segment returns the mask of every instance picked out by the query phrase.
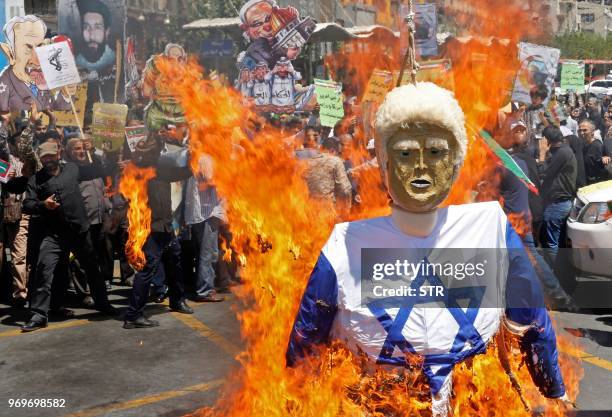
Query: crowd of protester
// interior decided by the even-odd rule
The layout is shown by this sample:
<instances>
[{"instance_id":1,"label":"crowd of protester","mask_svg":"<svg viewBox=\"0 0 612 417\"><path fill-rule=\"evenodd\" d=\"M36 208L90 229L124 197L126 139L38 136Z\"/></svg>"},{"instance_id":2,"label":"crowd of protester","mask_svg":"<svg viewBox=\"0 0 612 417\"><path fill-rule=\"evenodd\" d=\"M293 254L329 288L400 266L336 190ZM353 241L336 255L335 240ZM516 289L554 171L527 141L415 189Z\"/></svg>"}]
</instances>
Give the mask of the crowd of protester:
<instances>
[{"instance_id":1,"label":"crowd of protester","mask_svg":"<svg viewBox=\"0 0 612 417\"><path fill-rule=\"evenodd\" d=\"M593 96L586 97L586 104L580 96L549 97L545 88L531 90L532 105L515 108L511 114L501 118L500 141L527 175L539 192L530 192L524 184L508 172L503 172L500 187L504 208L510 214L520 215L527 226L522 231L523 242L537 265L536 269L541 280L550 303L563 308L576 308L571 299L565 292L556 276L563 267L564 257L558 256L560 248L566 248L566 224L578 189L584 186L612 179L612 95L608 95L601 100Z\"/></svg>"},{"instance_id":2,"label":"crowd of protester","mask_svg":"<svg viewBox=\"0 0 612 417\"><path fill-rule=\"evenodd\" d=\"M186 168L176 169L159 164L156 177L148 183L149 204L152 213L151 234L143 249L147 260L145 267L136 273L127 260L126 245L128 234L127 208L129 204L118 191L122 171L130 161L130 151L119 154L96 149L91 133L56 127L52 111L39 112L34 105L26 119L23 113L3 116L0 134L0 159L9 162L7 182L2 185L2 204L0 230L0 259L3 277L10 277L9 294L2 294L2 299L16 309L28 308L32 315L21 330L32 331L47 326L49 317L70 318L75 313L65 306L70 303L97 310L103 314L113 316L119 313L109 302L108 295L114 276L115 258L119 261L119 285L132 286L124 328L156 326L156 322L144 319L142 311L149 300L161 303L168 297L172 311L188 314L193 312L186 302L185 278L193 277L194 300L200 302L219 302L224 298L216 293L226 293L238 280L237 264L218 260L219 235L229 243L227 228L222 226L224 218L223 205L210 181L212 174L195 176ZM141 160L136 162L156 166L160 158L184 131L182 127L164 126L148 143L159 146L151 161ZM171 199L171 182L187 180L186 190L194 192L184 197L183 228L175 229ZM69 292L74 297L70 302L66 297ZM177 237L176 231L181 231L181 242Z\"/></svg>"},{"instance_id":3,"label":"crowd of protester","mask_svg":"<svg viewBox=\"0 0 612 417\"><path fill-rule=\"evenodd\" d=\"M32 317L21 327L24 332L46 327L50 317L69 318L75 315L68 305L90 308L112 317L119 314L108 298L118 260L119 285L131 287L124 328L156 327L159 323L144 316L147 302L163 303L168 297L170 310L186 314L194 313L186 300L197 302L220 302L240 280L240 264L236 255L226 260L221 248L231 246L232 237L225 212L225 203L214 186L214 171L219 169L208 155L202 156L198 173L175 162L186 152L190 134L187 125L163 124L158 131L151 132L133 156L125 143L123 152L113 153L95 147L91 131L56 127L53 111L39 112L34 104L30 112L4 114L0 134L0 159L10 162L8 181L2 185L2 208L0 220L0 267L3 277L10 276L10 294L0 294L15 310L28 308ZM603 99L572 97L550 98L545 89L533 89L531 106L514 106L512 113L500 116L496 136L539 190L539 195L529 191L525 184L504 169L500 169L499 196L507 213L520 215L528 225L522 233L524 243L533 256L550 303L563 307L571 306L571 299L563 290L554 272L558 249L564 245L563 229L578 187L612 178L612 96ZM373 139L365 136L359 109L354 97L345 101L345 117L333 129L322 127L316 111L285 116L266 116L253 121L255 132L267 125L277 128L300 162L306 165L305 181L312 197L329 201L341 214L361 205L360 174L368 170L378 171ZM122 173L129 162L155 168L156 175L147 185L152 230L144 245L145 266L136 272L126 259L128 201L118 192ZM143 105L137 101L131 103L127 125L144 124ZM182 183L182 192L178 206L173 195L173 184Z\"/></svg>"}]
</instances>

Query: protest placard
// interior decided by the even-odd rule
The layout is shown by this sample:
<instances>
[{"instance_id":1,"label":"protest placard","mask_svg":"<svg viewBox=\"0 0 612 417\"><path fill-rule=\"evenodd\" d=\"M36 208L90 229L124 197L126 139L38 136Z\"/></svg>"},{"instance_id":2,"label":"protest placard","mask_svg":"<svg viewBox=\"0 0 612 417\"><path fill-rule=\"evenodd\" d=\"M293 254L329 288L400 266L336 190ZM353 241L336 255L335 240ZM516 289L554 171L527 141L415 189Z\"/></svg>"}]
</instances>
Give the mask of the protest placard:
<instances>
[{"instance_id":1,"label":"protest placard","mask_svg":"<svg viewBox=\"0 0 612 417\"><path fill-rule=\"evenodd\" d=\"M120 104L102 103L95 103L93 108L92 132L96 148L105 150L108 152L115 152L120 150L125 139L125 127L128 111L128 106Z\"/></svg>"},{"instance_id":2,"label":"protest placard","mask_svg":"<svg viewBox=\"0 0 612 417\"><path fill-rule=\"evenodd\" d=\"M72 51L67 41L37 47L35 50L39 60L43 74L45 78L48 88L53 89L60 88L65 86L79 84L81 81Z\"/></svg>"},{"instance_id":3,"label":"protest placard","mask_svg":"<svg viewBox=\"0 0 612 417\"><path fill-rule=\"evenodd\" d=\"M10 171L11 166L10 163L4 160L0 159L0 183L5 183L9 181L8 175Z\"/></svg>"},{"instance_id":4,"label":"protest placard","mask_svg":"<svg viewBox=\"0 0 612 417\"><path fill-rule=\"evenodd\" d=\"M330 80L325 80L315 79L315 92L320 109L319 113L322 126L333 128L344 116L344 112L342 90L341 84Z\"/></svg>"},{"instance_id":5,"label":"protest placard","mask_svg":"<svg viewBox=\"0 0 612 417\"><path fill-rule=\"evenodd\" d=\"M76 116L72 110L57 110L52 113L56 119L56 125L60 127L73 126L83 126L87 97L88 82L82 82L76 86L76 92L72 98L76 112ZM47 115L42 114L43 124L49 125L49 121Z\"/></svg>"},{"instance_id":6,"label":"protest placard","mask_svg":"<svg viewBox=\"0 0 612 417\"><path fill-rule=\"evenodd\" d=\"M531 104L530 91L534 88L546 88L549 95L552 93L560 56L560 50L544 46L521 42L519 45L519 58L521 66L516 76L511 100L526 104Z\"/></svg>"},{"instance_id":7,"label":"protest placard","mask_svg":"<svg viewBox=\"0 0 612 417\"><path fill-rule=\"evenodd\" d=\"M437 33L438 21L436 4L432 3L420 3L414 5L414 18L415 30L414 35L417 57L429 57L438 55ZM405 17L411 13L410 6L403 4L399 6L400 48L401 56L404 56L408 47L409 31L408 24Z\"/></svg>"},{"instance_id":8,"label":"protest placard","mask_svg":"<svg viewBox=\"0 0 612 417\"><path fill-rule=\"evenodd\" d=\"M440 59L436 60L422 61L417 75L417 81L422 82L431 82L450 90L455 90L454 76L452 70L452 61L449 59ZM405 70L401 85L406 85L412 82L411 80L407 70ZM393 71L393 77L394 75L393 85L396 85L399 75L399 71Z\"/></svg>"},{"instance_id":9,"label":"protest placard","mask_svg":"<svg viewBox=\"0 0 612 417\"><path fill-rule=\"evenodd\" d=\"M134 152L138 143L146 139L146 129L144 125L138 125L136 126L131 126L125 127L125 134L128 145L131 152Z\"/></svg>"},{"instance_id":10,"label":"protest placard","mask_svg":"<svg viewBox=\"0 0 612 417\"><path fill-rule=\"evenodd\" d=\"M436 60L424 61L420 63L420 68L417 74L417 81L429 81L452 91L455 87L454 78L452 71L452 61L449 59Z\"/></svg>"},{"instance_id":11,"label":"protest placard","mask_svg":"<svg viewBox=\"0 0 612 417\"><path fill-rule=\"evenodd\" d=\"M370 77L362 102L369 102L382 103L388 91L392 89L394 85L394 75L389 71L375 69Z\"/></svg>"},{"instance_id":12,"label":"protest placard","mask_svg":"<svg viewBox=\"0 0 612 417\"><path fill-rule=\"evenodd\" d=\"M569 61L569 60L562 63L560 86L562 92L565 93L572 91L576 93L585 93L585 68L584 61Z\"/></svg>"}]
</instances>

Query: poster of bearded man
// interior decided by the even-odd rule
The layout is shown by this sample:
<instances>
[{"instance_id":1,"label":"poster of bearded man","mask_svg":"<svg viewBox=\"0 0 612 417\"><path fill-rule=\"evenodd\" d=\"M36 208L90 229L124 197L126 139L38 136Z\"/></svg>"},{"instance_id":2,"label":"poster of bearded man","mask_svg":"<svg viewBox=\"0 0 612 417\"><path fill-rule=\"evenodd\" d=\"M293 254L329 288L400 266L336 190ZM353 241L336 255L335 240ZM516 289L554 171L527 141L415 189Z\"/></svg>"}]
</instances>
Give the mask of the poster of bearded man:
<instances>
[{"instance_id":1,"label":"poster of bearded man","mask_svg":"<svg viewBox=\"0 0 612 417\"><path fill-rule=\"evenodd\" d=\"M58 0L58 32L71 38L75 47L75 57L77 66L81 73L81 77L89 82L88 93L88 110L96 102L111 103L115 101L116 90L118 92L117 101L123 102L124 89L122 71L118 71L117 64L117 43L123 44L126 16L126 9L125 0Z\"/></svg>"}]
</instances>

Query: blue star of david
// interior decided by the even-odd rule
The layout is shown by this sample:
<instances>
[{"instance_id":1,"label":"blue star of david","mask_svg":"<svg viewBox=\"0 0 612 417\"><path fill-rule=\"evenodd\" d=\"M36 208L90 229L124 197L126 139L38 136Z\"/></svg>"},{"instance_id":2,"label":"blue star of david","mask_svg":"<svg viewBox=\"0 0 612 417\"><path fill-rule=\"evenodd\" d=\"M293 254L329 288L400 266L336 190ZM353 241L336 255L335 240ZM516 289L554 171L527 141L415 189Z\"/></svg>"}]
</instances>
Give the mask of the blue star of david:
<instances>
[{"instance_id":1,"label":"blue star of david","mask_svg":"<svg viewBox=\"0 0 612 417\"><path fill-rule=\"evenodd\" d=\"M377 360L377 364L383 364L408 367L405 356L392 357L396 346L404 354L415 353L413 346L402 336L402 331L407 322L412 310L415 305L433 302L442 302L459 325L459 330L453 342L452 348L447 354L425 355L423 369L429 379L431 390L434 394L438 392L447 376L452 369L453 365L466 357L484 350L484 343L474 324L477 315L485 292L485 287L480 286L451 289L446 288L439 277L434 274L428 275L420 273L410 285L418 294L418 289L428 282L430 285L444 287L444 297L437 296L411 297L403 302L404 307L400 308L394 320L383 308L372 303L368 304L368 308L387 332L387 336ZM458 300L469 300L467 310L460 307ZM470 350L463 351L465 344L469 341L472 347ZM436 365L441 367L434 373L431 366ZM424 257L424 265L429 264L428 257ZM422 267L421 271L428 270Z\"/></svg>"}]
</instances>

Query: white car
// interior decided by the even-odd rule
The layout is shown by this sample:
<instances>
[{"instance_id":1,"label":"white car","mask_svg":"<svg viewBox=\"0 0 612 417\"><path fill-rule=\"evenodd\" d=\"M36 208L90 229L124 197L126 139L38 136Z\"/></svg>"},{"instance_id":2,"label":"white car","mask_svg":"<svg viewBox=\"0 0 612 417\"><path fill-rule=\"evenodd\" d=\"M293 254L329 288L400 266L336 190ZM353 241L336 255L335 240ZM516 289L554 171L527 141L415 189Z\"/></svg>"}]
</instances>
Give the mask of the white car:
<instances>
[{"instance_id":1,"label":"white car","mask_svg":"<svg viewBox=\"0 0 612 417\"><path fill-rule=\"evenodd\" d=\"M608 79L597 80L593 81L585 86L585 91L587 95L590 94L600 97L605 96L612 93L612 80Z\"/></svg>"},{"instance_id":2,"label":"white car","mask_svg":"<svg viewBox=\"0 0 612 417\"><path fill-rule=\"evenodd\" d=\"M612 277L612 180L590 185L579 189L569 217L567 226L568 244L571 248L572 265L584 274L605 277Z\"/></svg>"}]
</instances>

